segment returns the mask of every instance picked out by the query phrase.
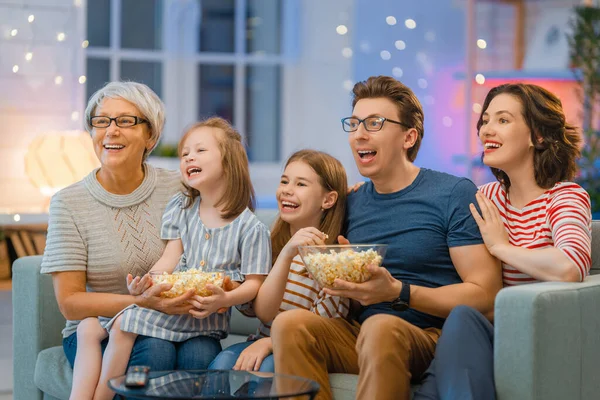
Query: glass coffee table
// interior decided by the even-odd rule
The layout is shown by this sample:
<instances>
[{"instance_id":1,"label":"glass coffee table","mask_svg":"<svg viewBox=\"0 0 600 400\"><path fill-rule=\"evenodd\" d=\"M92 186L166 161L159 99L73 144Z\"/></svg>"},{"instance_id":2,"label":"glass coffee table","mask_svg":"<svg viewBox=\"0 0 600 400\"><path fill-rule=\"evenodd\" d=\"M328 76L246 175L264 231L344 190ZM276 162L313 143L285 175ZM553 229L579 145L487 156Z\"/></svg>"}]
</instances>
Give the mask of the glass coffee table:
<instances>
[{"instance_id":1,"label":"glass coffee table","mask_svg":"<svg viewBox=\"0 0 600 400\"><path fill-rule=\"evenodd\" d=\"M153 399L213 399L217 400L232 399L274 399L296 397L313 399L319 390L319 384L308 379L293 376L259 372L211 370L207 371L202 370L198 371L150 371L149 380L145 387L141 388L125 387L125 375L109 380L109 387L116 392L118 398Z\"/></svg>"}]
</instances>

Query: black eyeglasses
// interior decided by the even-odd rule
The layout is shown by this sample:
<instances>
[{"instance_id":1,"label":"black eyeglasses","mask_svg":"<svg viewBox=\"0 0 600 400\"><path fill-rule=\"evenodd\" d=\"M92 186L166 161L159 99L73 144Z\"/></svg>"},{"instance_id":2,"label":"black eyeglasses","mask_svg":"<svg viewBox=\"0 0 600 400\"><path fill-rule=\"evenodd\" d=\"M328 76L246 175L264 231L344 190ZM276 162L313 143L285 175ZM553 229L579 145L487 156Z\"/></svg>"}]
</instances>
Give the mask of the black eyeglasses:
<instances>
[{"instance_id":1,"label":"black eyeglasses","mask_svg":"<svg viewBox=\"0 0 600 400\"><path fill-rule=\"evenodd\" d=\"M132 127L139 124L149 122L141 117L124 115L118 117L112 118L104 116L95 116L90 118L90 125L96 128L108 128L111 124L114 120L117 127L125 128Z\"/></svg>"},{"instance_id":2,"label":"black eyeglasses","mask_svg":"<svg viewBox=\"0 0 600 400\"><path fill-rule=\"evenodd\" d=\"M384 117L369 117L361 119L354 117L347 117L342 119L341 119L343 130L346 132L354 132L358 130L360 123L362 123L367 131L371 132L375 132L381 130L383 126L386 121L400 125L410 129L411 127L401 122L392 120Z\"/></svg>"}]
</instances>

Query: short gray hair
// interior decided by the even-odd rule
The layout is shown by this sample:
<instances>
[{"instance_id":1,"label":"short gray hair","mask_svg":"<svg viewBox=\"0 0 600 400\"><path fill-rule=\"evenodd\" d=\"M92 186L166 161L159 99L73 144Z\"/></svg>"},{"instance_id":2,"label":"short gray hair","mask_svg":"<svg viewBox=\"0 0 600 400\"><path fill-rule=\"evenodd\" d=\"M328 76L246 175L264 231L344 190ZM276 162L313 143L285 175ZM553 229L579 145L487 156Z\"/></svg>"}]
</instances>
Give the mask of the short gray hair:
<instances>
[{"instance_id":1,"label":"short gray hair","mask_svg":"<svg viewBox=\"0 0 600 400\"><path fill-rule=\"evenodd\" d=\"M163 103L156 93L145 84L134 82L110 82L93 94L89 100L85 112L85 119L86 129L91 135L94 128L90 125L90 119L94 114L97 108L105 98L121 98L131 103L136 106L142 115L148 122L150 129L150 139L154 140L154 147L144 153L144 161L158 143L164 127L165 119L165 108Z\"/></svg>"}]
</instances>

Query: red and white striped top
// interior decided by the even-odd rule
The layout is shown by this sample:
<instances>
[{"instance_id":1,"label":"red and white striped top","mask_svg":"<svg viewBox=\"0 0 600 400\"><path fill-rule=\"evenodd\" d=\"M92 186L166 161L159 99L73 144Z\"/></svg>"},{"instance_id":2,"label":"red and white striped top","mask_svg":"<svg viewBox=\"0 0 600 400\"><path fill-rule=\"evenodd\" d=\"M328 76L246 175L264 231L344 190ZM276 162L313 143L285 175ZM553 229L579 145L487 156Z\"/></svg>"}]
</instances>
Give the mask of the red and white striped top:
<instances>
[{"instance_id":1,"label":"red and white striped top","mask_svg":"<svg viewBox=\"0 0 600 400\"><path fill-rule=\"evenodd\" d=\"M284 311L300 308L307 310L321 316L331 318L340 317L344 318L348 315L350 303L349 299L335 296L326 295L319 286L317 282L309 275L299 255L297 255L292 261L282 302L279 309L278 314ZM248 340L252 340L270 336L270 332L271 324L261 324L256 334L251 336Z\"/></svg>"},{"instance_id":2,"label":"red and white striped top","mask_svg":"<svg viewBox=\"0 0 600 400\"><path fill-rule=\"evenodd\" d=\"M591 265L591 204L589 195L582 187L575 183L569 182L560 182L520 210L511 204L503 187L498 181L480 186L479 190L497 206L509 237L509 241L511 245L532 249L540 249L555 246L577 265L581 281L588 275ZM504 286L520 285L537 282L537 280L502 262Z\"/></svg>"}]
</instances>

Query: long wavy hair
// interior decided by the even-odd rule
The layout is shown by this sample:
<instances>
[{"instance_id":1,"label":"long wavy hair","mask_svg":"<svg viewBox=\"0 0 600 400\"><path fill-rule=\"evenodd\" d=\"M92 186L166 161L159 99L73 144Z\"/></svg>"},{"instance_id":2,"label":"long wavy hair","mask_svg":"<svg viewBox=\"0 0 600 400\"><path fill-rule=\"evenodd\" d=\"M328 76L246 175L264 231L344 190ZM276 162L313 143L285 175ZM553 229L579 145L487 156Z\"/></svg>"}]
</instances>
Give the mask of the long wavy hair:
<instances>
[{"instance_id":1,"label":"long wavy hair","mask_svg":"<svg viewBox=\"0 0 600 400\"><path fill-rule=\"evenodd\" d=\"M328 154L320 151L305 149L292 154L285 164L286 167L293 162L299 161L305 163L313 169L319 178L320 185L327 191L336 191L338 196L336 203L330 208L323 211L318 229L328 235L327 244L332 244L336 242L338 236L341 232L345 216L347 191L348 188L346 172L340 161ZM275 261L283 248L291 238L290 224L284 221L278 216L273 226L271 235L272 251L272 260Z\"/></svg>"}]
</instances>

